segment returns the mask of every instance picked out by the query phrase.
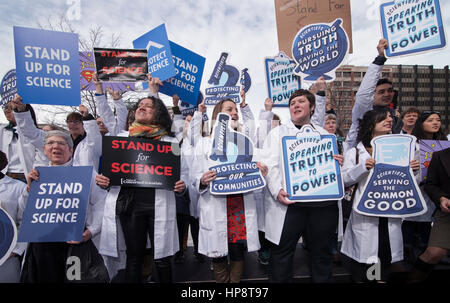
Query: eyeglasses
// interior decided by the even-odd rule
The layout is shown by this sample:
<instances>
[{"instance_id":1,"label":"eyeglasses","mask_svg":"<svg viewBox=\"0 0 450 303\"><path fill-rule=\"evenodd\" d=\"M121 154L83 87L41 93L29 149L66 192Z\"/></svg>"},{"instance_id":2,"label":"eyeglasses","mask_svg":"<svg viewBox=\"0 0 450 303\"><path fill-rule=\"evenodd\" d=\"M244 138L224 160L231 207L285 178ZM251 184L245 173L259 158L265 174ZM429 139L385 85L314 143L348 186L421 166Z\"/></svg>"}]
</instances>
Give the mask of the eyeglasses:
<instances>
[{"instance_id":1,"label":"eyeglasses","mask_svg":"<svg viewBox=\"0 0 450 303\"><path fill-rule=\"evenodd\" d=\"M45 145L52 146L55 144L61 146L69 145L68 144L68 143L64 141L56 141L52 140L47 142L46 141Z\"/></svg>"}]
</instances>

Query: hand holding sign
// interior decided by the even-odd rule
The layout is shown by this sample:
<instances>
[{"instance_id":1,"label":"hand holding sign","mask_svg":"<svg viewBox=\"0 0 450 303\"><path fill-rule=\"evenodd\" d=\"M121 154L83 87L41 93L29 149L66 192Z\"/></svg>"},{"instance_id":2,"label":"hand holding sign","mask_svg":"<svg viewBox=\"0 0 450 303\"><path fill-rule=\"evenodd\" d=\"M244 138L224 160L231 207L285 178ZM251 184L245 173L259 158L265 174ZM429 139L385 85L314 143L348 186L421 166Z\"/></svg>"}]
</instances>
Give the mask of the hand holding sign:
<instances>
[{"instance_id":1,"label":"hand holding sign","mask_svg":"<svg viewBox=\"0 0 450 303\"><path fill-rule=\"evenodd\" d=\"M153 77L151 74L147 74L147 81L149 88L149 93L153 94L157 94L159 91L159 86L161 86L163 85L162 81L158 78L157 77Z\"/></svg>"},{"instance_id":2,"label":"hand holding sign","mask_svg":"<svg viewBox=\"0 0 450 303\"><path fill-rule=\"evenodd\" d=\"M382 38L383 39L380 39L378 44L377 47L378 52L379 56L385 57L385 49L389 48L388 47L388 41L386 39Z\"/></svg>"}]
</instances>

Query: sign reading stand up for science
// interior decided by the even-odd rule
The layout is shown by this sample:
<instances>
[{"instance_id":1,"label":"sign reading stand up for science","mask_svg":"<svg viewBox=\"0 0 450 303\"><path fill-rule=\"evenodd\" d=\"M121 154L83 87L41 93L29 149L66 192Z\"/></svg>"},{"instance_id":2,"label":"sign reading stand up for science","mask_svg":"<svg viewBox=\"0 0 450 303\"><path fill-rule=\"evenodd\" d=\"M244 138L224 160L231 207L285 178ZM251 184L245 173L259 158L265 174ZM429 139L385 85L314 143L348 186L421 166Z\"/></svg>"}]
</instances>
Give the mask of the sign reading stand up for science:
<instances>
[{"instance_id":1,"label":"sign reading stand up for science","mask_svg":"<svg viewBox=\"0 0 450 303\"><path fill-rule=\"evenodd\" d=\"M80 103L80 90L78 46L78 34L61 32L19 27L14 27L14 40L17 82L18 93L23 99L25 103L59 105L78 106Z\"/></svg>"}]
</instances>

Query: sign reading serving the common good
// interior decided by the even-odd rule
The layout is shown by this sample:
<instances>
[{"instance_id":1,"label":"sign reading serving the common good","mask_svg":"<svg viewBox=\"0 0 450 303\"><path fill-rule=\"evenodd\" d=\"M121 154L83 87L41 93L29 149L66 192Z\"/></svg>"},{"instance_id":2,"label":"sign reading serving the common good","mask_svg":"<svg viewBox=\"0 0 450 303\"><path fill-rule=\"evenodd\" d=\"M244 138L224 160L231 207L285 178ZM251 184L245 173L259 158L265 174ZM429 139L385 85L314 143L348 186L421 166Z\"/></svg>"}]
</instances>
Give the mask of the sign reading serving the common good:
<instances>
[{"instance_id":1,"label":"sign reading serving the common good","mask_svg":"<svg viewBox=\"0 0 450 303\"><path fill-rule=\"evenodd\" d=\"M256 162L252 161L254 148L251 139L241 133L236 132L232 129L230 124L232 121L230 115L223 113L219 113L213 132L214 138L209 156L210 164L210 170L217 171L217 177L211 184L210 189L210 193L216 195L223 195L243 193L262 188L267 184L262 176Z\"/></svg>"},{"instance_id":2,"label":"sign reading serving the common good","mask_svg":"<svg viewBox=\"0 0 450 303\"><path fill-rule=\"evenodd\" d=\"M6 73L2 79L0 86L1 104L3 105L13 100L15 95L16 93L17 95L17 89L16 72L14 68Z\"/></svg>"},{"instance_id":3,"label":"sign reading serving the common good","mask_svg":"<svg viewBox=\"0 0 450 303\"><path fill-rule=\"evenodd\" d=\"M80 103L80 89L79 70L78 47L78 34L19 27L14 27L14 42L18 92L25 103L78 106Z\"/></svg>"},{"instance_id":4,"label":"sign reading serving the common good","mask_svg":"<svg viewBox=\"0 0 450 303\"><path fill-rule=\"evenodd\" d=\"M176 75L173 77L164 81L162 86L160 86L159 91L169 96L177 94L182 101L191 104L195 105L197 104L203 73L205 62L205 58L171 41L170 42L170 47L172 54L173 62L175 67Z\"/></svg>"},{"instance_id":5,"label":"sign reading serving the common good","mask_svg":"<svg viewBox=\"0 0 450 303\"><path fill-rule=\"evenodd\" d=\"M226 52L222 52L219 59L216 63L208 82L211 86L205 89L205 105L214 105L224 99L232 99L236 104L240 103L240 96L239 98L241 87L246 92L251 88L251 78L246 67L240 73L239 69L234 66L227 63L229 54Z\"/></svg>"},{"instance_id":6,"label":"sign reading serving the common good","mask_svg":"<svg viewBox=\"0 0 450 303\"><path fill-rule=\"evenodd\" d=\"M90 91L95 91L96 89L95 85L92 80L96 72L96 70L94 58L94 54L91 52L79 52L80 70L80 82L81 90ZM102 81L103 90L105 91L108 87L114 91L127 91L134 90L135 86L135 82L106 82Z\"/></svg>"},{"instance_id":7,"label":"sign reading serving the common good","mask_svg":"<svg viewBox=\"0 0 450 303\"><path fill-rule=\"evenodd\" d=\"M420 215L427 211L427 207L412 171L410 167L410 163L414 158L414 150L416 137L408 135L384 135L373 138L371 142L373 149L373 157L376 162L375 166L370 172L368 180L361 190L362 194L355 202L352 208L357 212L363 215L381 217L403 218Z\"/></svg>"},{"instance_id":8,"label":"sign reading serving the common good","mask_svg":"<svg viewBox=\"0 0 450 303\"><path fill-rule=\"evenodd\" d=\"M162 24L143 35L133 41L133 48L147 49L148 55L148 69L152 76L159 78L162 82L176 75L175 65L172 59L172 53L167 34L165 24Z\"/></svg>"},{"instance_id":9,"label":"sign reading serving the common good","mask_svg":"<svg viewBox=\"0 0 450 303\"><path fill-rule=\"evenodd\" d=\"M289 136L283 137L282 142L284 177L286 187L286 191L289 195L289 200L297 202L304 202L331 200L340 200L344 195L344 188L338 161L334 159L333 155L338 154L337 142L335 136L331 134L327 135L322 135L314 130L311 126L307 125L302 127L297 136Z\"/></svg>"},{"instance_id":10,"label":"sign reading serving the common good","mask_svg":"<svg viewBox=\"0 0 450 303\"><path fill-rule=\"evenodd\" d=\"M420 163L421 177L421 181L422 181L426 180L427 172L430 163L434 152L442 150L448 148L450 148L450 141L438 140L420 140Z\"/></svg>"},{"instance_id":11,"label":"sign reading serving the common good","mask_svg":"<svg viewBox=\"0 0 450 303\"><path fill-rule=\"evenodd\" d=\"M335 80L335 71L341 64L348 52L349 43L347 35L342 26L342 19L337 19L329 24L322 23L312 24L301 29L296 35L292 45L292 51L293 57L297 64L294 73L300 76L305 80L315 81L322 76L327 80Z\"/></svg>"},{"instance_id":12,"label":"sign reading serving the common good","mask_svg":"<svg viewBox=\"0 0 450 303\"><path fill-rule=\"evenodd\" d=\"M276 19L279 51L285 52L288 56L292 58L292 42L300 29L311 24L320 23L330 23L337 18L341 18L346 32L349 35L350 53L352 53L352 28L351 7L350 0L293 0L274 0L275 4Z\"/></svg>"},{"instance_id":13,"label":"sign reading serving the common good","mask_svg":"<svg viewBox=\"0 0 450 303\"><path fill-rule=\"evenodd\" d=\"M32 181L26 207L19 232L18 242L54 242L81 241L85 225L87 209L91 186L93 168L90 166L66 167L58 166L60 167L37 167L39 174L39 182Z\"/></svg>"},{"instance_id":14,"label":"sign reading serving the common good","mask_svg":"<svg viewBox=\"0 0 450 303\"><path fill-rule=\"evenodd\" d=\"M295 61L286 56L285 52L280 52L277 56L265 58L265 72L269 97L273 103L274 106L288 106L289 99L292 92L301 88L301 79L294 74Z\"/></svg>"},{"instance_id":15,"label":"sign reading serving the common good","mask_svg":"<svg viewBox=\"0 0 450 303\"><path fill-rule=\"evenodd\" d=\"M413 54L442 48L446 46L446 40L442 18L440 9L439 0L417 0L413 1L395 1L384 3L380 6L381 21L383 36L388 42L389 47L386 51L386 55L390 57Z\"/></svg>"},{"instance_id":16,"label":"sign reading serving the common good","mask_svg":"<svg viewBox=\"0 0 450 303\"><path fill-rule=\"evenodd\" d=\"M102 170L104 175L110 178L111 185L134 187L166 188L173 191L175 183L180 180L180 156L173 153L173 148L175 143L165 142L158 140L154 140L143 138L123 137L103 136Z\"/></svg>"},{"instance_id":17,"label":"sign reading serving the common good","mask_svg":"<svg viewBox=\"0 0 450 303\"><path fill-rule=\"evenodd\" d=\"M16 224L12 218L11 218L7 212L0 207L0 230L1 234L0 241L0 266L9 258L11 253L15 246L17 241L17 233Z\"/></svg>"},{"instance_id":18,"label":"sign reading serving the common good","mask_svg":"<svg viewBox=\"0 0 450 303\"><path fill-rule=\"evenodd\" d=\"M123 49L99 48L94 48L95 63L96 65L98 80L103 81L146 81L148 71L147 54L147 50Z\"/></svg>"}]
</instances>

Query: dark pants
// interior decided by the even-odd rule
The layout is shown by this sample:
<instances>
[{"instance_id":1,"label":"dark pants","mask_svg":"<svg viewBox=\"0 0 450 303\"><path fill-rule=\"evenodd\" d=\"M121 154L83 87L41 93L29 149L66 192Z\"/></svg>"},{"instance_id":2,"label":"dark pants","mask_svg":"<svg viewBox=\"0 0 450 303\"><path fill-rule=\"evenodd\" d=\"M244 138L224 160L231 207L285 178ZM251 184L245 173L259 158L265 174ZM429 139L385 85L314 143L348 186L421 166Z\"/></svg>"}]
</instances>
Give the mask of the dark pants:
<instances>
[{"instance_id":1,"label":"dark pants","mask_svg":"<svg viewBox=\"0 0 450 303\"><path fill-rule=\"evenodd\" d=\"M332 281L332 255L331 243L338 224L338 209L337 204L323 207L303 207L299 204L293 204L288 207L282 232L279 244L272 246L270 257L270 269L269 278L271 282L277 282L281 283L292 282L293 270L293 260L297 244L301 236L307 232L308 244L308 249L310 256L309 264L313 283L326 283Z\"/></svg>"},{"instance_id":2,"label":"dark pants","mask_svg":"<svg viewBox=\"0 0 450 303\"><path fill-rule=\"evenodd\" d=\"M189 215L180 213L177 213L176 218L177 216L177 223L179 242L179 252L183 252L184 240L186 235L187 235L186 231L187 232L189 225Z\"/></svg>"},{"instance_id":3,"label":"dark pants","mask_svg":"<svg viewBox=\"0 0 450 303\"><path fill-rule=\"evenodd\" d=\"M154 212L147 214L120 214L120 220L125 240L127 256L126 261L125 278L126 282L137 283L142 281L142 270L143 262L146 251L147 236L149 236L151 243L151 249L154 256ZM172 282L170 257L166 257L161 259L154 259L155 263L159 282L168 283Z\"/></svg>"},{"instance_id":4,"label":"dark pants","mask_svg":"<svg viewBox=\"0 0 450 303\"><path fill-rule=\"evenodd\" d=\"M199 219L192 216L189 217L189 222L190 226L191 234L194 246L194 250L195 254L198 254L198 246L199 228Z\"/></svg>"},{"instance_id":5,"label":"dark pants","mask_svg":"<svg viewBox=\"0 0 450 303\"><path fill-rule=\"evenodd\" d=\"M244 261L246 250L247 252L246 244L242 243L228 243L228 254L230 258L231 261ZM212 262L217 263L227 262L227 256L224 257L214 258L213 257Z\"/></svg>"},{"instance_id":6,"label":"dark pants","mask_svg":"<svg viewBox=\"0 0 450 303\"><path fill-rule=\"evenodd\" d=\"M405 261L413 264L417 257L425 251L428 245L429 238L431 230L431 222L422 222L406 221L402 221L402 231L403 239L405 254Z\"/></svg>"}]
</instances>

